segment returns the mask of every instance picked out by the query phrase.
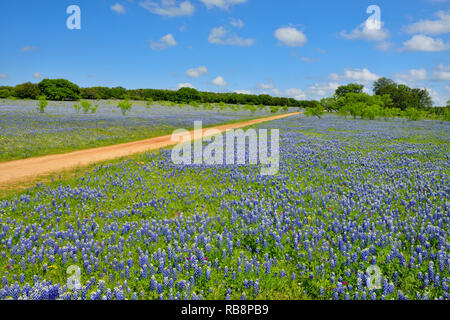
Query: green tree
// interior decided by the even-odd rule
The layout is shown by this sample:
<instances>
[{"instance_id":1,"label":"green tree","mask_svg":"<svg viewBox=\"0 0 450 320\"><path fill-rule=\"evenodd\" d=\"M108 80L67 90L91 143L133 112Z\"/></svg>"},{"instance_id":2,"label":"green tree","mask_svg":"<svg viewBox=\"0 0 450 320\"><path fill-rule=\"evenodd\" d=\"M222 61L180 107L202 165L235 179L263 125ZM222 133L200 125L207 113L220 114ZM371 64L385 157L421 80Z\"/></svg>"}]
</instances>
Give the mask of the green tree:
<instances>
[{"instance_id":1,"label":"green tree","mask_svg":"<svg viewBox=\"0 0 450 320\"><path fill-rule=\"evenodd\" d=\"M374 94L379 96L388 95L392 100L392 106L405 110L408 108L424 109L432 106L432 100L429 93L426 89L413 88L413 89L405 85L395 83L393 80L385 78L381 78L374 82L373 88Z\"/></svg>"},{"instance_id":2,"label":"green tree","mask_svg":"<svg viewBox=\"0 0 450 320\"><path fill-rule=\"evenodd\" d=\"M14 95L14 87L6 86L0 86L0 98L4 99L10 97Z\"/></svg>"},{"instance_id":3,"label":"green tree","mask_svg":"<svg viewBox=\"0 0 450 320\"><path fill-rule=\"evenodd\" d=\"M337 111L338 109L336 102L336 98L332 98L328 97L330 98L325 98L321 99L320 103L324 108L326 111L330 112Z\"/></svg>"},{"instance_id":4,"label":"green tree","mask_svg":"<svg viewBox=\"0 0 450 320\"><path fill-rule=\"evenodd\" d=\"M415 108L408 108L405 110L405 114L408 119L412 121L416 121L420 119L421 115L421 111Z\"/></svg>"},{"instance_id":5,"label":"green tree","mask_svg":"<svg viewBox=\"0 0 450 320\"><path fill-rule=\"evenodd\" d=\"M189 103L192 101L201 101L201 97L199 93L196 89L187 87L181 87L176 93L176 101L182 103Z\"/></svg>"},{"instance_id":6,"label":"green tree","mask_svg":"<svg viewBox=\"0 0 450 320\"><path fill-rule=\"evenodd\" d=\"M127 100L122 100L124 101L119 101L118 105L117 106L121 111L124 116L126 115L128 111L130 111L132 107L132 103Z\"/></svg>"},{"instance_id":7,"label":"green tree","mask_svg":"<svg viewBox=\"0 0 450 320\"><path fill-rule=\"evenodd\" d=\"M305 115L308 117L315 116L321 119L321 118L324 113L324 106L323 108L322 104L316 104L316 106L314 107L310 107L306 108Z\"/></svg>"},{"instance_id":8,"label":"green tree","mask_svg":"<svg viewBox=\"0 0 450 320\"><path fill-rule=\"evenodd\" d=\"M351 83L351 84L339 86L336 90L335 93L335 97L338 98L342 97L349 93L354 93L358 94L363 92L364 85L357 84Z\"/></svg>"},{"instance_id":9,"label":"green tree","mask_svg":"<svg viewBox=\"0 0 450 320\"><path fill-rule=\"evenodd\" d=\"M87 101L88 100L84 100L80 102L81 107L82 109L85 114L89 113L90 110L92 105L91 102Z\"/></svg>"},{"instance_id":10,"label":"green tree","mask_svg":"<svg viewBox=\"0 0 450 320\"><path fill-rule=\"evenodd\" d=\"M47 99L53 100L72 101L80 99L80 91L79 87L75 84L65 79L43 79L38 85L41 92L49 98Z\"/></svg>"},{"instance_id":11,"label":"green tree","mask_svg":"<svg viewBox=\"0 0 450 320\"><path fill-rule=\"evenodd\" d=\"M18 85L14 88L14 96L21 99L37 99L41 92L38 86L39 85L34 84L30 82L26 82Z\"/></svg>"},{"instance_id":12,"label":"green tree","mask_svg":"<svg viewBox=\"0 0 450 320\"><path fill-rule=\"evenodd\" d=\"M48 103L46 99L46 96L44 95L40 96L39 95L38 110L41 112L39 113L44 113L45 111L46 106L47 108Z\"/></svg>"}]
</instances>

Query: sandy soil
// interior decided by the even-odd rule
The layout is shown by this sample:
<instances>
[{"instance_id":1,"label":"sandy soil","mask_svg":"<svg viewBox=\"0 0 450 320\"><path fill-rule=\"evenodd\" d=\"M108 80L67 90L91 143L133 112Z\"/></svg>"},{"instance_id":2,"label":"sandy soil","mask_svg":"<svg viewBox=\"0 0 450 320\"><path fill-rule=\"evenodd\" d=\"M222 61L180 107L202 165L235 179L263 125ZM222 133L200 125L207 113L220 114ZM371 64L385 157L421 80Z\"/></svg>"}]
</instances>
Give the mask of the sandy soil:
<instances>
[{"instance_id":1,"label":"sandy soil","mask_svg":"<svg viewBox=\"0 0 450 320\"><path fill-rule=\"evenodd\" d=\"M177 142L172 141L171 135L157 137L133 142L76 151L63 154L57 154L0 163L0 187L5 187L13 183L30 180L36 180L39 176L85 166L98 162L124 157L177 144ZM223 132L227 130L240 128L264 122L283 118L299 114L299 112L251 120L243 122L216 126L211 128L204 128L201 133L201 137L205 136L205 131L213 128ZM193 139L194 130L189 131ZM200 132L195 132L196 136L200 137Z\"/></svg>"}]
</instances>

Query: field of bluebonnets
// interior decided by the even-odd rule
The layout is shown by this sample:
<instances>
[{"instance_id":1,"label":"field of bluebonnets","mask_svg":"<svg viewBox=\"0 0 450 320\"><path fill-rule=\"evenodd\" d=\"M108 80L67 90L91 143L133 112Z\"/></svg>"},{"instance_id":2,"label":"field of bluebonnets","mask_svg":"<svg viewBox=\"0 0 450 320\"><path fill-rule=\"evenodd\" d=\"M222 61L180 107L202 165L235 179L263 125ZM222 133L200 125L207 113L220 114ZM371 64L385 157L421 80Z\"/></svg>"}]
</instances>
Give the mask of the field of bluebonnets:
<instances>
[{"instance_id":1,"label":"field of bluebonnets","mask_svg":"<svg viewBox=\"0 0 450 320\"><path fill-rule=\"evenodd\" d=\"M268 109L260 110L231 109L231 106L201 105L190 106L171 103L149 103L134 101L131 110L124 116L117 107L117 101L91 101L91 110L86 113L73 107L79 102L50 102L44 113L38 112L37 101L29 100L2 100L0 104L0 161L5 161L83 149L139 140L172 133L177 128L192 129L194 120L202 120L204 127L223 123L239 121L256 117L264 117L272 115Z\"/></svg>"},{"instance_id":2,"label":"field of bluebonnets","mask_svg":"<svg viewBox=\"0 0 450 320\"><path fill-rule=\"evenodd\" d=\"M280 128L280 173L274 176L261 176L259 167L234 165L212 166L199 165L187 166L171 164L170 149L97 166L92 170L66 181L39 185L2 201L0 207L0 299L447 299L450 272L449 203L449 122L392 120L385 121L348 120L330 115L320 119L297 116L259 125L263 128ZM81 268L81 288L67 288L68 269L71 265ZM370 280L369 266L379 266L381 276ZM380 289L373 288L373 279L380 280Z\"/></svg>"}]
</instances>

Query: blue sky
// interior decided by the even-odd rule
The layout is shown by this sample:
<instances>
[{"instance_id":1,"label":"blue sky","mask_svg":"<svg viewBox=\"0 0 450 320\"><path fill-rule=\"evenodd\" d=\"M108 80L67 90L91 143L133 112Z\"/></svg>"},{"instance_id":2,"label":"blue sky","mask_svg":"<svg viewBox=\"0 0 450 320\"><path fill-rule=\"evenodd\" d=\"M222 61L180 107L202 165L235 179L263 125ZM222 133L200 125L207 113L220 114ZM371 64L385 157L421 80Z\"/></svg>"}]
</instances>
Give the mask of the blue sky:
<instances>
[{"instance_id":1,"label":"blue sky","mask_svg":"<svg viewBox=\"0 0 450 320\"><path fill-rule=\"evenodd\" d=\"M58 0L26 1L1 1L0 34L1 38L0 63L0 85L13 85L27 81L38 82L43 78L66 78L82 86L122 86L128 88L159 88L176 89L182 86L192 86L200 90L223 92L244 92L294 97L298 99L318 99L332 94L337 85L353 82L365 84L369 93L374 80L383 75L411 86L430 89L435 104L444 104L450 97L450 0L400 0L380 1L344 0L340 1L258 0L92 0L70 1ZM65 12L69 5L78 5L81 11L81 29L69 30L65 24L70 15ZM370 4L380 8L381 20L371 13L366 13Z\"/></svg>"}]
</instances>

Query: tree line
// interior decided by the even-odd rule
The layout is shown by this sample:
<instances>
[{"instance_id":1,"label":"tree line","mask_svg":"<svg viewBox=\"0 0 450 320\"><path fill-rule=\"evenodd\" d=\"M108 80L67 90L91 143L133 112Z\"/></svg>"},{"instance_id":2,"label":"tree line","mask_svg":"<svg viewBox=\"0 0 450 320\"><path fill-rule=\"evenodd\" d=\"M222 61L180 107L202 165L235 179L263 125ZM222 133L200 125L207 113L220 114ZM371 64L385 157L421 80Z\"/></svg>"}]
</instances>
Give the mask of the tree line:
<instances>
[{"instance_id":1,"label":"tree line","mask_svg":"<svg viewBox=\"0 0 450 320\"><path fill-rule=\"evenodd\" d=\"M297 100L293 98L275 97L265 94L255 95L249 94L204 92L185 87L178 90L150 89L135 89L129 90L122 87L93 87L81 88L77 85L65 79L44 79L38 83L27 82L12 87L4 86L0 87L0 98L6 98L11 97L23 99L32 99L62 101L76 101L80 99L97 100L107 100L112 99L123 100L164 101L175 103L194 104L199 103L208 104L215 103L233 105L260 106L286 107L296 107L307 110L307 114L319 116L325 111L337 113L341 115L373 119L377 117L385 117L406 116L412 119L417 119L425 116L431 118L435 117L449 119L450 100L445 107L433 107L433 102L427 89L411 88L403 84L398 84L387 78L381 78L373 83L373 95L364 92L364 85L353 83L338 87L332 97L324 98L319 101L313 100Z\"/></svg>"},{"instance_id":2,"label":"tree line","mask_svg":"<svg viewBox=\"0 0 450 320\"><path fill-rule=\"evenodd\" d=\"M349 116L363 118L373 120L379 117L385 118L398 117L406 117L411 120L417 120L421 118L443 119L450 122L450 101L447 102L447 106L443 107L433 107L433 103L429 92L425 89L411 88L403 84L397 84L393 80L386 78L381 78L373 83L373 95L364 92L364 85L355 83L339 86L332 97L323 98L319 103L311 107L306 107L306 115L320 117L325 111L336 113L343 116Z\"/></svg>"},{"instance_id":3,"label":"tree line","mask_svg":"<svg viewBox=\"0 0 450 320\"><path fill-rule=\"evenodd\" d=\"M177 91L173 90L155 89L135 89L129 90L122 87L93 87L81 88L75 84L65 79L45 79L38 83L25 82L14 87L4 86L0 87L0 98L4 98L13 97L23 99L38 99L42 96L49 100L60 101L76 101L80 99L100 100L99 99L107 100L111 99L128 100L161 101L168 101L178 103L189 103L193 102L204 103L220 103L246 105L282 106L303 108L315 106L319 101L297 100L293 98L279 97L275 97L265 94L258 95L234 93L224 93L204 92L191 88L181 88Z\"/></svg>"}]
</instances>

